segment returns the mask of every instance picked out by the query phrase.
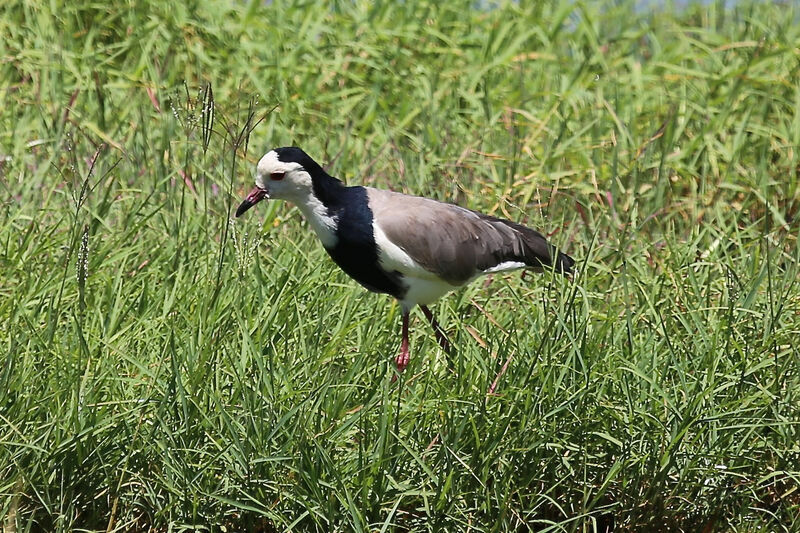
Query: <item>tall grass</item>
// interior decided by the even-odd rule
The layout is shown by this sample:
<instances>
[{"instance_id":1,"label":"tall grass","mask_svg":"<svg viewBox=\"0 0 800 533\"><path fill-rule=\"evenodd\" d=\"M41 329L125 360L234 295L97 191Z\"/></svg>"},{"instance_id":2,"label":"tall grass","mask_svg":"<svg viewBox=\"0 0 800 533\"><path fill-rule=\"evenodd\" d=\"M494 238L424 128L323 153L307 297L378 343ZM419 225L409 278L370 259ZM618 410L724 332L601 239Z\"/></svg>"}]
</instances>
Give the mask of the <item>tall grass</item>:
<instances>
[{"instance_id":1,"label":"tall grass","mask_svg":"<svg viewBox=\"0 0 800 533\"><path fill-rule=\"evenodd\" d=\"M508 3L430 2L236 3L211 0L177 5L138 1L118 8L99 4L11 2L0 15L0 178L4 198L0 220L0 342L0 509L5 531L249 530L254 531L796 531L800 529L800 388L798 246L800 111L800 24L792 3L693 7L679 13L637 11L631 3ZM401 310L387 297L367 293L335 268L293 207L273 202L234 224L231 210L251 184L254 163L268 147L298 144L345 181L428 195L537 226L579 261L575 280L502 275L449 295L435 309L458 351L448 360L421 318L414 317L411 366L392 384ZM486 393L506 361L509 365L492 395Z\"/></svg>"}]
</instances>

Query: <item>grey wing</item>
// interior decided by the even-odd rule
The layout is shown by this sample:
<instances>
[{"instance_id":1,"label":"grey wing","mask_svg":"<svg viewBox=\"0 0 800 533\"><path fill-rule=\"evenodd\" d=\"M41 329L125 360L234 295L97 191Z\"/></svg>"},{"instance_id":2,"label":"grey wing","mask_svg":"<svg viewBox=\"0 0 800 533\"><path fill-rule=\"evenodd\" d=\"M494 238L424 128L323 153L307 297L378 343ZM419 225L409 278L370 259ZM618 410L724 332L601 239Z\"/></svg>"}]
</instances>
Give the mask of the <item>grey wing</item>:
<instances>
[{"instance_id":1,"label":"grey wing","mask_svg":"<svg viewBox=\"0 0 800 533\"><path fill-rule=\"evenodd\" d=\"M374 189L368 189L370 203L375 221L389 239L425 269L454 284L461 284L481 273L503 266L512 268L527 267L540 268L550 266L556 251L541 234L523 225L478 213L458 206L429 199ZM559 254L555 269L568 274L574 262L565 254Z\"/></svg>"}]
</instances>

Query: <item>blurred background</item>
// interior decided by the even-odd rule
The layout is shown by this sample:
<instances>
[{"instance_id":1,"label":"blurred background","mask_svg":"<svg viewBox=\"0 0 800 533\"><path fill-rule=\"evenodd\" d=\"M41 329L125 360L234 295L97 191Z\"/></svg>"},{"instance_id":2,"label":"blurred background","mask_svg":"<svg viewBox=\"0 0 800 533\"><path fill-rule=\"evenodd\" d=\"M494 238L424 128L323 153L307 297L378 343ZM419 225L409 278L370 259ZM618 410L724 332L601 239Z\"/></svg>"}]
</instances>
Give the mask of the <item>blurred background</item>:
<instances>
[{"instance_id":1,"label":"blurred background","mask_svg":"<svg viewBox=\"0 0 800 533\"><path fill-rule=\"evenodd\" d=\"M796 531L799 525L800 477L798 223L800 12L795 2L270 2L7 2L0 14L0 345L0 513L7 531ZM414 356L405 383L390 384L401 312L389 298L366 293L334 267L294 207L273 201L232 222L232 210L252 185L255 162L271 147L297 144L343 181L435 197L536 227L579 262L575 280L503 275L461 291L436 304L439 319L460 350L448 361L419 316L413 329ZM494 396L486 389L506 362L508 368Z\"/></svg>"}]
</instances>

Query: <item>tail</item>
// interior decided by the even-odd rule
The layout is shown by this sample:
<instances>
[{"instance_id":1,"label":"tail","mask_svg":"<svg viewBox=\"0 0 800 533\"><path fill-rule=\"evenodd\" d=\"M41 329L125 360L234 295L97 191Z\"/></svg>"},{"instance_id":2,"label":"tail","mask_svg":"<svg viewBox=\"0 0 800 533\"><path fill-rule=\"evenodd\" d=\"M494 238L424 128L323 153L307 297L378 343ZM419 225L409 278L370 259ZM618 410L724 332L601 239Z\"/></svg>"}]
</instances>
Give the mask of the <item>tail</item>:
<instances>
[{"instance_id":1,"label":"tail","mask_svg":"<svg viewBox=\"0 0 800 533\"><path fill-rule=\"evenodd\" d=\"M555 263L555 271L567 276L571 275L573 272L573 267L575 263L574 259L568 255L554 250L558 254Z\"/></svg>"},{"instance_id":2,"label":"tail","mask_svg":"<svg viewBox=\"0 0 800 533\"><path fill-rule=\"evenodd\" d=\"M535 270L540 271L552 268L557 272L567 276L572 274L575 262L573 258L566 254L559 251L540 233L524 225L502 219L496 219L515 230L518 237L522 244L522 253L518 259L523 261L527 266Z\"/></svg>"}]
</instances>

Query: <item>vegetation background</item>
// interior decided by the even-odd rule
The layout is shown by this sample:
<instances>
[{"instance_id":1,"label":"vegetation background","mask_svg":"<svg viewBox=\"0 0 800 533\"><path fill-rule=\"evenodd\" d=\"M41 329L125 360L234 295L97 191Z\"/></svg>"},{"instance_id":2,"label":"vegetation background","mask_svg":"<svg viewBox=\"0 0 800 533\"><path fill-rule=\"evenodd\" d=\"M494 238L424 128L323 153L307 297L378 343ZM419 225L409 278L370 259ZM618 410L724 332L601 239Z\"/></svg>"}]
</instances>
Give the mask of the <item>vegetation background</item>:
<instances>
[{"instance_id":1,"label":"vegetation background","mask_svg":"<svg viewBox=\"0 0 800 533\"><path fill-rule=\"evenodd\" d=\"M0 512L5 532L26 531L800 531L800 286L797 282L800 142L800 10L795 2L709 2L706 6L643 8L639 2L466 2L140 1L123 3L11 0L0 11L0 426ZM392 299L366 292L335 268L293 207L275 201L233 223L231 211L251 185L255 161L272 146L298 144L344 180L432 196L539 227L579 261L576 278L501 275L448 296L435 309L459 351L449 362L422 319L414 318L411 365L399 383L391 383L401 315ZM491 396L486 391L506 362L507 370Z\"/></svg>"}]
</instances>

